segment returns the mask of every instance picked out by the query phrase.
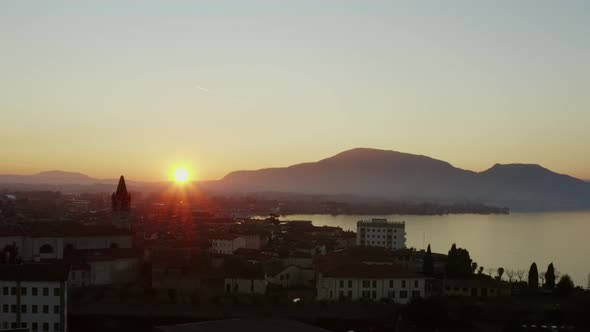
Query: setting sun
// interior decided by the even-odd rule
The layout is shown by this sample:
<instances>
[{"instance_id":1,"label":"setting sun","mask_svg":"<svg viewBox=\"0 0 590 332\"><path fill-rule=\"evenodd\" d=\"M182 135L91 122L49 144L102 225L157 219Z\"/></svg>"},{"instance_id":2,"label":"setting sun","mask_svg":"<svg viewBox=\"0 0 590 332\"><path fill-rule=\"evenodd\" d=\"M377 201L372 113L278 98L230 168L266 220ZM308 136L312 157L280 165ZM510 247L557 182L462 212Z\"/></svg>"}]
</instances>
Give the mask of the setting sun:
<instances>
[{"instance_id":1,"label":"setting sun","mask_svg":"<svg viewBox=\"0 0 590 332\"><path fill-rule=\"evenodd\" d=\"M174 180L179 183L183 183L189 180L190 176L189 171L185 168L181 168L183 167L175 169L174 174Z\"/></svg>"}]
</instances>

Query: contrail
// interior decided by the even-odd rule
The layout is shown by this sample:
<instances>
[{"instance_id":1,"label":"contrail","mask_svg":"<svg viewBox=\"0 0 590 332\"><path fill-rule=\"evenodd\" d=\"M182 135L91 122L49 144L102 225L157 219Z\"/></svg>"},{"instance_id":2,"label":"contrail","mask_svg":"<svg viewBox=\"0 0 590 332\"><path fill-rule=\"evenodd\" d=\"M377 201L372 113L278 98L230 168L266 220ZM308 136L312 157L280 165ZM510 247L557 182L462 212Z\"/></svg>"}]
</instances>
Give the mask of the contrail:
<instances>
[{"instance_id":1,"label":"contrail","mask_svg":"<svg viewBox=\"0 0 590 332\"><path fill-rule=\"evenodd\" d=\"M210 90L197 85L196 88L207 93L211 93L209 94L214 93Z\"/></svg>"}]
</instances>

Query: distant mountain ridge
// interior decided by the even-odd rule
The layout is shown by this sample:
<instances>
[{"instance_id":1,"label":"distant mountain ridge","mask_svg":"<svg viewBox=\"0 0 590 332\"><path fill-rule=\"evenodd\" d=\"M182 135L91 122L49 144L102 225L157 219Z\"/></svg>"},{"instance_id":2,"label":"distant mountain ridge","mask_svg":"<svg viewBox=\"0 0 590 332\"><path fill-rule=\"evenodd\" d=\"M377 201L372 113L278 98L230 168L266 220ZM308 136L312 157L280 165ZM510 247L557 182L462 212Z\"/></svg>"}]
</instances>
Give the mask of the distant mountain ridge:
<instances>
[{"instance_id":1,"label":"distant mountain ridge","mask_svg":"<svg viewBox=\"0 0 590 332\"><path fill-rule=\"evenodd\" d=\"M284 167L236 171L228 174L220 180L199 182L198 186L210 191L224 193L255 193L266 192L325 195L351 195L366 198L402 201L426 201L447 203L460 202L474 202L506 207L516 210L569 210L590 208L590 183L564 174L559 174L535 164L496 164L483 172L475 172L458 168L447 162L425 156L393 151L358 147L315 162L310 162ZM6 184L20 184L9 188L23 188L31 190L57 190L77 192L86 191L113 191L118 179L98 179L76 172L49 171L31 175L0 175L0 189L7 188ZM126 180L133 190L153 189L167 185L163 183L137 182Z\"/></svg>"},{"instance_id":2,"label":"distant mountain ridge","mask_svg":"<svg viewBox=\"0 0 590 332\"><path fill-rule=\"evenodd\" d=\"M282 168L272 168L250 171L237 171L229 174L219 181L208 184L211 188L223 191L252 192L269 191L314 194L347 194L396 200L453 201L473 201L509 207L519 210L544 210L590 208L590 184L570 176L556 173L536 164L496 164L489 169L479 173L454 167L447 162L425 156L378 149L358 148L343 152L331 157L316 162L304 163Z\"/></svg>"}]
</instances>

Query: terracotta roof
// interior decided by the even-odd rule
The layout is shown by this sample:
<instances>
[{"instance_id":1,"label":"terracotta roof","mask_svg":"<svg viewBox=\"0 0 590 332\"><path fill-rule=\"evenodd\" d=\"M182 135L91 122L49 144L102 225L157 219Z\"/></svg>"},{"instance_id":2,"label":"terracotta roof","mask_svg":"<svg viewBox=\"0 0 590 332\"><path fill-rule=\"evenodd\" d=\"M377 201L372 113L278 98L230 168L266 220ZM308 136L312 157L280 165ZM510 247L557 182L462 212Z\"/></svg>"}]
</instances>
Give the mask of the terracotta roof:
<instances>
[{"instance_id":1,"label":"terracotta roof","mask_svg":"<svg viewBox=\"0 0 590 332\"><path fill-rule=\"evenodd\" d=\"M69 265L58 263L31 263L29 264L14 264L0 265L0 280L11 281L64 281L68 280L69 273L70 269Z\"/></svg>"},{"instance_id":2,"label":"terracotta roof","mask_svg":"<svg viewBox=\"0 0 590 332\"><path fill-rule=\"evenodd\" d=\"M394 265L360 264L356 264L342 265L328 271L323 274L323 278L353 278L376 279L387 279L410 278L423 278L423 275L413 272L403 267Z\"/></svg>"}]
</instances>

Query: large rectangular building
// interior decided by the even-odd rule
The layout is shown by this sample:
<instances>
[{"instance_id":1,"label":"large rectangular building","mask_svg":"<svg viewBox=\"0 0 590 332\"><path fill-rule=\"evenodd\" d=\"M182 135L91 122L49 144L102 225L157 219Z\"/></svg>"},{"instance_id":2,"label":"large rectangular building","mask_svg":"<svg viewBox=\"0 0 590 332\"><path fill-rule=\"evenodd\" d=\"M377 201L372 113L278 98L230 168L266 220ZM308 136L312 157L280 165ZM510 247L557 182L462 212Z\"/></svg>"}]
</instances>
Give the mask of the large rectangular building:
<instances>
[{"instance_id":1,"label":"large rectangular building","mask_svg":"<svg viewBox=\"0 0 590 332\"><path fill-rule=\"evenodd\" d=\"M387 248L393 250L402 249L406 247L406 243L405 222L400 222L388 221L385 219L372 219L370 220L361 220L357 222L357 245L362 246L371 246Z\"/></svg>"},{"instance_id":2,"label":"large rectangular building","mask_svg":"<svg viewBox=\"0 0 590 332\"><path fill-rule=\"evenodd\" d=\"M14 264L0 265L0 329L27 329L33 332L39 331L44 332L67 332L67 283L69 275L69 267L63 264L49 263L32 263L30 264Z\"/></svg>"}]
</instances>

